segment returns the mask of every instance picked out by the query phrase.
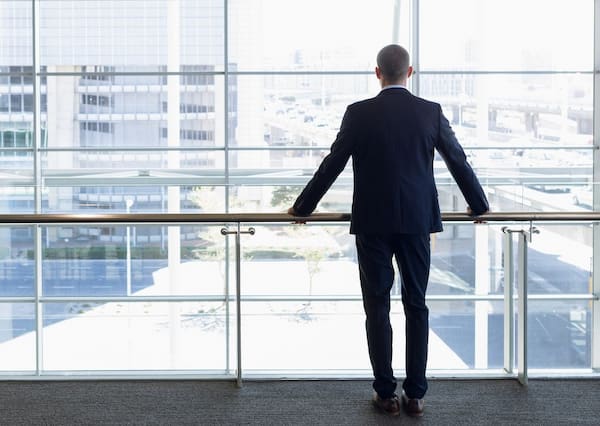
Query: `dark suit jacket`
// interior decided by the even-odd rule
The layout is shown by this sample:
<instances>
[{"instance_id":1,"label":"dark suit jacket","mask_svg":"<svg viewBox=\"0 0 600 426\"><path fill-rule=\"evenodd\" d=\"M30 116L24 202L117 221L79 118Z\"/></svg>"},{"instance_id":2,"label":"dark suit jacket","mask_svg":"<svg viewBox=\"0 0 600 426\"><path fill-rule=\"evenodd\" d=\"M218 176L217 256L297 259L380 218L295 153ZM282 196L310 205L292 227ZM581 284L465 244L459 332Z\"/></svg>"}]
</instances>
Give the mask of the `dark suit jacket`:
<instances>
[{"instance_id":1,"label":"dark suit jacket","mask_svg":"<svg viewBox=\"0 0 600 426\"><path fill-rule=\"evenodd\" d=\"M313 212L318 202L343 170L349 158L353 157L354 189L350 232L355 234L424 233L438 232L442 230L441 217L433 170L434 150L439 152L475 216L488 211L488 202L481 186L439 105L415 96L403 88L388 88L380 92L376 97L355 103L348 107L342 121L340 130L330 152L325 158L294 204L294 208L298 215L306 216Z\"/></svg>"}]
</instances>

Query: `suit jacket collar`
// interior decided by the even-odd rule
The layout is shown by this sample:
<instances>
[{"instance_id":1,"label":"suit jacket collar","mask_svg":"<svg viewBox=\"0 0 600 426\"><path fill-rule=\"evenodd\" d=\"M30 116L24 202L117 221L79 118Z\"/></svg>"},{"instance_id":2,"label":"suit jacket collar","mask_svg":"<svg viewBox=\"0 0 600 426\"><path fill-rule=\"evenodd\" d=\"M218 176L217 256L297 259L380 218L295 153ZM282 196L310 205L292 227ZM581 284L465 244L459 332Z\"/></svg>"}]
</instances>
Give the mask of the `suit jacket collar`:
<instances>
[{"instance_id":1,"label":"suit jacket collar","mask_svg":"<svg viewBox=\"0 0 600 426\"><path fill-rule=\"evenodd\" d=\"M405 86L398 85L394 85L392 86L387 86L381 90L377 96L386 95L384 94L400 93L404 93L411 94Z\"/></svg>"},{"instance_id":2,"label":"suit jacket collar","mask_svg":"<svg viewBox=\"0 0 600 426\"><path fill-rule=\"evenodd\" d=\"M408 88L404 85L398 84L394 84L396 85L388 85L384 87L381 90L383 91L384 90L400 88L406 89Z\"/></svg>"}]
</instances>

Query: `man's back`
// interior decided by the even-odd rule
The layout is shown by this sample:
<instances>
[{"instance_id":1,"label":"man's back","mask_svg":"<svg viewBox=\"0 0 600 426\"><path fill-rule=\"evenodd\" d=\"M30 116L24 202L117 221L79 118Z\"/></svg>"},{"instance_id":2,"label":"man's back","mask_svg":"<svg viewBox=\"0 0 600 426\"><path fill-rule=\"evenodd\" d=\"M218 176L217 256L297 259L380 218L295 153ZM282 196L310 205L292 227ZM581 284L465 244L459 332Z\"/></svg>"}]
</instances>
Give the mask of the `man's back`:
<instances>
[{"instance_id":1,"label":"man's back","mask_svg":"<svg viewBox=\"0 0 600 426\"><path fill-rule=\"evenodd\" d=\"M354 174L354 189L350 232L356 234L385 234L396 233L419 234L442 231L441 217L433 171L433 162L435 150L439 152L475 215L488 211L487 199L439 105L414 96L403 87L391 87L381 91L378 96L350 105L345 113L339 132L330 152L294 204L294 212L300 215L307 215L314 211L318 202L344 168L348 160L352 155Z\"/></svg>"},{"instance_id":2,"label":"man's back","mask_svg":"<svg viewBox=\"0 0 600 426\"><path fill-rule=\"evenodd\" d=\"M352 105L348 108L351 130L355 136L352 153L354 176L354 191L351 233L424 233L441 231L440 214L433 172L434 149L439 135L439 106L412 95L405 88L388 88L375 97Z\"/></svg>"}]
</instances>

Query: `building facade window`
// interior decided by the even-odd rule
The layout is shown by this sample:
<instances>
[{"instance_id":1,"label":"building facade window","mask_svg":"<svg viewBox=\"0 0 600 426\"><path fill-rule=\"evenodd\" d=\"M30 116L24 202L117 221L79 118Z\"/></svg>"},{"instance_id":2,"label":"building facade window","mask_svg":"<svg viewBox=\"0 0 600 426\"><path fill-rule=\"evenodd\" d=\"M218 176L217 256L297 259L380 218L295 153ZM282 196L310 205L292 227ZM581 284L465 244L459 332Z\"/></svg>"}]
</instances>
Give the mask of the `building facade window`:
<instances>
[{"instance_id":1,"label":"building facade window","mask_svg":"<svg viewBox=\"0 0 600 426\"><path fill-rule=\"evenodd\" d=\"M81 130L86 131L94 132L109 133L114 133L114 124L105 122L81 122L80 125Z\"/></svg>"}]
</instances>

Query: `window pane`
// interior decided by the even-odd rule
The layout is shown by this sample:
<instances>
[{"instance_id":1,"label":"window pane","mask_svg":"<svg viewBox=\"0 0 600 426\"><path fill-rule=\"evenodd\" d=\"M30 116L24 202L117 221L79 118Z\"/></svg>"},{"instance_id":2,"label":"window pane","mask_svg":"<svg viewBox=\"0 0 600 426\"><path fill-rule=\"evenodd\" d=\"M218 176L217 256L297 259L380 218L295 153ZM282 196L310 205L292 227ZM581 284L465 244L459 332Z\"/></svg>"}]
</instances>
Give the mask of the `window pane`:
<instances>
[{"instance_id":1,"label":"window pane","mask_svg":"<svg viewBox=\"0 0 600 426\"><path fill-rule=\"evenodd\" d=\"M204 302L168 303L154 302L132 303L45 303L43 307L44 325L44 369L48 371L55 370L210 370L224 374L226 367L226 327L227 317L224 303Z\"/></svg>"},{"instance_id":2,"label":"window pane","mask_svg":"<svg viewBox=\"0 0 600 426\"><path fill-rule=\"evenodd\" d=\"M4 112L5 113L9 112L10 108L9 107L9 102L10 98L9 95L5 94L1 94L3 95L0 95L0 112Z\"/></svg>"},{"instance_id":3,"label":"window pane","mask_svg":"<svg viewBox=\"0 0 600 426\"><path fill-rule=\"evenodd\" d=\"M494 211L557 211L590 210L592 206L592 187L591 183L592 167L592 151L587 149L573 149L523 148L515 144L512 148L486 149L465 149L469 162L478 174L481 182L488 188L488 197L494 207ZM435 164L438 188L457 187L440 158ZM441 199L443 211L455 210L453 202L447 202ZM459 197L458 204L462 195L458 192L452 190L453 196ZM459 205L459 212L463 208Z\"/></svg>"},{"instance_id":4,"label":"window pane","mask_svg":"<svg viewBox=\"0 0 600 426\"><path fill-rule=\"evenodd\" d=\"M246 176L240 184L232 187L230 191L230 212L265 212L280 213L286 211L294 202L312 175L299 173L291 169L288 177L282 173L277 180L259 173L255 176ZM328 212L348 213L351 209L352 197L352 179L349 171L343 173L336 181L321 200L316 211L321 213ZM277 181L288 180L294 183L289 185L272 185Z\"/></svg>"},{"instance_id":5,"label":"window pane","mask_svg":"<svg viewBox=\"0 0 600 426\"><path fill-rule=\"evenodd\" d=\"M500 75L460 75L441 74L420 76L421 96L441 103L445 114L462 145L466 148L468 160L484 183L488 182L499 188L500 205L494 206L494 211L527 210L571 210L572 199L564 194L591 181L592 174L593 130L592 77L578 74ZM435 165L438 183L443 185L450 177L440 157L436 157Z\"/></svg>"},{"instance_id":6,"label":"window pane","mask_svg":"<svg viewBox=\"0 0 600 426\"><path fill-rule=\"evenodd\" d=\"M361 302L317 302L255 302L245 302L242 307L245 341L243 348L244 371L303 373L347 372L369 374L370 368L364 326L364 314ZM429 304L430 312L430 327L428 371L502 368L503 314L499 303L500 310L478 309L475 305L482 302L434 302ZM404 315L401 302L392 302L391 319L395 331L393 368L399 372L405 371Z\"/></svg>"},{"instance_id":7,"label":"window pane","mask_svg":"<svg viewBox=\"0 0 600 426\"><path fill-rule=\"evenodd\" d=\"M379 49L390 43L396 32L405 40L408 20L407 5L403 5L402 12L398 16L403 20L395 21L393 0L378 0L366 2L353 0L314 0L292 1L268 0L239 0L230 2L230 63L235 64L238 70L363 70L372 71L375 66L375 58Z\"/></svg>"},{"instance_id":8,"label":"window pane","mask_svg":"<svg viewBox=\"0 0 600 426\"><path fill-rule=\"evenodd\" d=\"M552 224L536 224L539 233L533 236L528 250L528 272L529 276L528 287L529 294L590 294L592 290L592 252L593 229L591 224L556 225Z\"/></svg>"},{"instance_id":9,"label":"window pane","mask_svg":"<svg viewBox=\"0 0 600 426\"><path fill-rule=\"evenodd\" d=\"M354 237L348 233L348 226L321 225L317 226L286 225L280 226L255 226L256 231L255 235L244 237L243 249L244 259L244 294L249 295L360 295L360 288L354 241ZM287 277L285 286L280 285L282 277Z\"/></svg>"},{"instance_id":10,"label":"window pane","mask_svg":"<svg viewBox=\"0 0 600 426\"><path fill-rule=\"evenodd\" d=\"M429 353L431 358L428 362L430 370L439 369L472 369L501 368L503 364L503 322L504 314L502 302L475 301L450 301L448 302L432 302L428 303L430 314L430 330ZM397 364L398 368L403 368L403 364Z\"/></svg>"},{"instance_id":11,"label":"window pane","mask_svg":"<svg viewBox=\"0 0 600 426\"><path fill-rule=\"evenodd\" d=\"M223 152L203 151L105 151L99 150L97 151L77 151L73 152L65 151L48 152L43 155L43 164L47 166L43 172L53 176L47 180L53 183L57 182L63 184L74 169L91 173L87 176L81 176L81 184L88 179L96 180L97 184L105 184L112 180L114 185L127 184L127 177L132 178L140 177L137 184L143 184L144 178L150 181L156 181L156 177L161 176L168 183L169 170L199 170L210 171L212 176L223 176L223 170L224 156ZM193 179L179 175L183 180L193 184ZM103 182L98 181L102 174L107 179ZM67 174L61 179L61 173ZM135 180L128 183L135 184ZM173 177L177 177L176 173Z\"/></svg>"},{"instance_id":12,"label":"window pane","mask_svg":"<svg viewBox=\"0 0 600 426\"><path fill-rule=\"evenodd\" d=\"M575 145L592 145L593 76L578 74L494 75L440 74L420 76L421 96L439 102L444 107L444 113L454 128L464 145L507 144L531 145L544 143L558 146L570 144Z\"/></svg>"},{"instance_id":13,"label":"window pane","mask_svg":"<svg viewBox=\"0 0 600 426\"><path fill-rule=\"evenodd\" d=\"M34 191L33 187L26 184L34 179L26 175L31 173L31 169L25 171L25 167L33 163L31 156L29 158L25 157L26 162L21 161L21 164L25 163L29 163L21 169L16 169L4 171L0 171L0 177L4 186L0 186L0 214L8 214L33 213L35 209L34 204ZM8 161L12 158L16 161L22 160L22 151L15 152L11 157L12 151L0 151L0 157Z\"/></svg>"},{"instance_id":14,"label":"window pane","mask_svg":"<svg viewBox=\"0 0 600 426\"><path fill-rule=\"evenodd\" d=\"M35 292L34 289L34 262L33 247L34 231L33 227L23 226L1 226L0 231L0 296L16 297L17 296L33 296Z\"/></svg>"},{"instance_id":15,"label":"window pane","mask_svg":"<svg viewBox=\"0 0 600 426\"><path fill-rule=\"evenodd\" d=\"M123 296L198 295L223 296L226 292L224 275L225 263L224 238L220 233L221 226L185 226L177 227L142 225L129 226L112 225L90 225L86 226L60 226L45 227L42 272L44 296ZM176 237L179 244L168 245ZM169 259L178 259L175 265L169 263Z\"/></svg>"},{"instance_id":16,"label":"window pane","mask_svg":"<svg viewBox=\"0 0 600 426\"><path fill-rule=\"evenodd\" d=\"M180 71L185 66L209 66L223 70L223 3L206 0L183 0L179 2L164 0L97 0L93 1L65 0L46 0L40 3L40 45L41 63L48 66L48 71L67 71L66 66L82 66L121 67L129 71L138 70L142 67L150 67L157 71Z\"/></svg>"},{"instance_id":17,"label":"window pane","mask_svg":"<svg viewBox=\"0 0 600 426\"><path fill-rule=\"evenodd\" d=\"M43 209L45 213L165 213L169 212L198 213L223 213L225 205L225 191L224 186L200 185L201 178L192 176L188 180L196 181L198 185L169 186L160 184L150 185L136 185L128 184L128 177L123 179L115 175L113 180L110 176L98 177L90 176L90 186L54 186L45 188L43 201ZM170 203L169 198L170 194L175 197L175 201ZM66 177L55 179L66 181L70 178ZM82 176L80 182L86 179ZM215 178L203 177L210 180Z\"/></svg>"},{"instance_id":18,"label":"window pane","mask_svg":"<svg viewBox=\"0 0 600 426\"><path fill-rule=\"evenodd\" d=\"M222 89L223 77L207 76L164 76L154 75L126 76L112 76L96 74L89 74L80 77L64 76L47 76L47 83L43 87L47 93L43 107L45 111L43 126L48 129L48 147L90 147L109 148L132 147L173 148L188 147L201 148L222 147L224 143L224 114L223 105L218 98ZM230 111L235 112L238 106L230 103ZM85 67L73 67L74 70L85 70ZM103 164L99 161L96 166Z\"/></svg>"},{"instance_id":19,"label":"window pane","mask_svg":"<svg viewBox=\"0 0 600 426\"><path fill-rule=\"evenodd\" d=\"M326 373L332 371L338 373L352 371L353 374L369 374L370 368L366 339L362 303L358 302L280 302L276 303L254 302L244 303L242 307L242 320L245 343L242 347L242 356L245 373L259 372L296 373ZM402 358L403 351L395 349L396 358ZM401 323L394 318L394 325L401 327Z\"/></svg>"},{"instance_id":20,"label":"window pane","mask_svg":"<svg viewBox=\"0 0 600 426\"><path fill-rule=\"evenodd\" d=\"M329 146L327 149L311 150L270 150L266 149L262 150L240 151L230 150L230 166L234 169L250 170L257 169L257 176L250 175L250 171L247 170L249 181L258 180L259 175L264 175L267 183L269 180L268 172L279 172L279 177L290 176L295 176L305 171L312 173L319 166L323 159L329 152Z\"/></svg>"},{"instance_id":21,"label":"window pane","mask_svg":"<svg viewBox=\"0 0 600 426\"><path fill-rule=\"evenodd\" d=\"M35 370L36 366L36 353L35 308L34 304L26 303L16 303L0 302L0 359L2 359L0 370L5 372L14 371L22 372Z\"/></svg>"},{"instance_id":22,"label":"window pane","mask_svg":"<svg viewBox=\"0 0 600 426\"><path fill-rule=\"evenodd\" d=\"M31 39L32 35L32 2L17 0L5 0L0 3L0 66L31 65L33 56ZM1 68L0 71L6 71Z\"/></svg>"},{"instance_id":23,"label":"window pane","mask_svg":"<svg viewBox=\"0 0 600 426\"><path fill-rule=\"evenodd\" d=\"M42 201L42 208L45 213L123 213L127 212L136 213L174 213L178 212L187 213L222 213L225 208L225 191L224 186L201 185L201 180L218 180L222 182L222 178L189 176L190 185L163 185L162 181L168 176L162 176L155 179L147 178L151 181L158 181L158 184L134 185L130 184L131 176L91 175L89 177L81 176L80 183L87 179L90 186L76 186L72 187L65 184L71 178L67 177L48 179L62 184L45 188ZM145 180L142 175L139 180Z\"/></svg>"},{"instance_id":24,"label":"window pane","mask_svg":"<svg viewBox=\"0 0 600 426\"><path fill-rule=\"evenodd\" d=\"M376 96L380 90L374 71L364 75L350 76L297 75L239 76L231 83L236 85L238 95L235 140L236 146L255 146L270 147L293 146L323 146L328 148L335 138L347 105L362 99Z\"/></svg>"},{"instance_id":25,"label":"window pane","mask_svg":"<svg viewBox=\"0 0 600 426\"><path fill-rule=\"evenodd\" d=\"M533 369L540 368L557 368L561 369L580 368L591 368L592 315L589 302L581 301L530 301L528 305L528 367Z\"/></svg>"},{"instance_id":26,"label":"window pane","mask_svg":"<svg viewBox=\"0 0 600 426\"><path fill-rule=\"evenodd\" d=\"M594 14L594 2L590 0L552 1L540 0L504 0L500 1L462 0L451 1L441 0L423 0L419 2L420 22L419 41L421 71L432 70L576 70L591 71L593 66Z\"/></svg>"}]
</instances>

